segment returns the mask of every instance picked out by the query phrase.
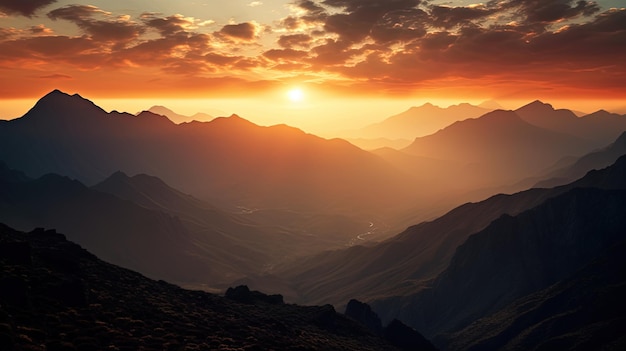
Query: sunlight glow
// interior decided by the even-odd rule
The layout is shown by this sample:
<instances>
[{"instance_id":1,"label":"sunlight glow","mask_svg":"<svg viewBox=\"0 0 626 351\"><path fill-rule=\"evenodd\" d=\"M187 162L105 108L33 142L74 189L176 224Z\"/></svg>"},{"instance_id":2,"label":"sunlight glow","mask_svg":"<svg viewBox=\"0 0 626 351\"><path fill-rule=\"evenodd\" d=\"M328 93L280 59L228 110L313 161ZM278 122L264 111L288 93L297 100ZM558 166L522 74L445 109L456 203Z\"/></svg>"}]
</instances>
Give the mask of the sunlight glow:
<instances>
[{"instance_id":1,"label":"sunlight glow","mask_svg":"<svg viewBox=\"0 0 626 351\"><path fill-rule=\"evenodd\" d=\"M304 94L302 90L298 88L294 88L294 89L289 90L287 94L290 101L291 100L293 102L299 102L303 100L304 98Z\"/></svg>"}]
</instances>

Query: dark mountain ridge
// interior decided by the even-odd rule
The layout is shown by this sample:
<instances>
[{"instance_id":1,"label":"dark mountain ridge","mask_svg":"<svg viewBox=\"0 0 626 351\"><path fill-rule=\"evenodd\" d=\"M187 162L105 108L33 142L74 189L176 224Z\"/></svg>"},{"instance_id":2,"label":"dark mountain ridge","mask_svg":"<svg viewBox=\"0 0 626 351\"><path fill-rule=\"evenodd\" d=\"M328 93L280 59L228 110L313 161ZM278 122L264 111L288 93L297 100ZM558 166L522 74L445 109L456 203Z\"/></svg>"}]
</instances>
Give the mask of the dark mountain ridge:
<instances>
[{"instance_id":1,"label":"dark mountain ridge","mask_svg":"<svg viewBox=\"0 0 626 351\"><path fill-rule=\"evenodd\" d=\"M231 297L222 297L204 292L185 290L162 281L154 281L134 272L104 262L56 232L39 229L29 233L17 232L0 223L0 336L0 347L4 350L99 350L108 349L131 350L179 350L237 349L310 350L316 349L367 350L400 350L390 343L368 331L357 323L335 312L332 306L300 306L283 304L278 299L258 293L255 300L241 302Z\"/></svg>"},{"instance_id":2,"label":"dark mountain ridge","mask_svg":"<svg viewBox=\"0 0 626 351\"><path fill-rule=\"evenodd\" d=\"M415 327L422 326L424 335L432 337L461 329L478 319L495 313L517 299L546 288L560 281L568 279L595 260L603 256L614 246L626 240L626 219L621 215L626 209L626 190L605 190L589 188L575 188L516 216L504 215L493 222L483 230L473 235L457 249L446 270L434 280L431 287L411 297L384 300L373 302L373 308L378 311L391 311L392 306L404 306L391 314Z\"/></svg>"}]
</instances>

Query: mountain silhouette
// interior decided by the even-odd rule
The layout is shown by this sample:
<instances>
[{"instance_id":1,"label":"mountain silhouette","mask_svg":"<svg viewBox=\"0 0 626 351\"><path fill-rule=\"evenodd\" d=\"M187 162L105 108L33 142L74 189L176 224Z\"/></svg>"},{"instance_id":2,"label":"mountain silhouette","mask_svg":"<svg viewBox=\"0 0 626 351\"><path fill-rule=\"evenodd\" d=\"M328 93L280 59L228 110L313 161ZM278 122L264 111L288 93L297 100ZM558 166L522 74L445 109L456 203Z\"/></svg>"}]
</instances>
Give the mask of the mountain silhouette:
<instances>
[{"instance_id":1,"label":"mountain silhouette","mask_svg":"<svg viewBox=\"0 0 626 351\"><path fill-rule=\"evenodd\" d=\"M179 114L164 106L153 106L146 111L156 114L165 116L173 122L177 124L194 121L209 121L215 118L209 114L203 113L197 113L191 116L187 116Z\"/></svg>"},{"instance_id":2,"label":"mountain silhouette","mask_svg":"<svg viewBox=\"0 0 626 351\"><path fill-rule=\"evenodd\" d=\"M393 205L411 198L408 178L394 170L385 161L342 140L326 140L284 125L261 127L235 115L206 122L193 122L176 125L165 117L148 112L136 115L115 112L107 113L89 101L77 95L71 96L56 90L44 96L24 117L0 125L0 156L10 167L22 170L32 178L48 173L66 175L89 185L94 184L119 170L129 174L152 174L184 192L214 203L224 203L229 206L264 207L333 211L339 209L350 212L360 209L382 208L377 203Z\"/></svg>"},{"instance_id":3,"label":"mountain silhouette","mask_svg":"<svg viewBox=\"0 0 626 351\"><path fill-rule=\"evenodd\" d=\"M465 165L466 172L457 182L471 182L474 188L491 186L498 184L513 183L550 166L566 155L581 155L591 150L592 146L590 141L535 126L522 120L514 111L497 110L474 119L469 119L455 123L434 134L416 139L413 143L401 151L417 156L452 161Z\"/></svg>"},{"instance_id":4,"label":"mountain silhouette","mask_svg":"<svg viewBox=\"0 0 626 351\"><path fill-rule=\"evenodd\" d=\"M380 138L413 140L417 137L431 134L459 120L478 117L490 111L490 109L474 106L468 103L464 103L443 108L427 103L418 107L412 107L402 113L389 117L381 122L372 124L361 129L345 133L349 137L354 138L375 139Z\"/></svg>"},{"instance_id":5,"label":"mountain silhouette","mask_svg":"<svg viewBox=\"0 0 626 351\"><path fill-rule=\"evenodd\" d=\"M299 306L281 303L276 297L248 291L256 299L245 302L200 291L186 290L163 281L152 280L132 271L104 262L55 231L38 229L28 233L18 232L2 224L0 228L0 321L2 328L0 342L3 350L20 350L45 348L51 350L147 349L152 350L195 349L247 349L298 350L315 349L342 350L402 350L337 312L330 306ZM239 287L232 290L249 290Z\"/></svg>"},{"instance_id":6,"label":"mountain silhouette","mask_svg":"<svg viewBox=\"0 0 626 351\"><path fill-rule=\"evenodd\" d=\"M522 119L529 123L540 127L586 139L592 141L594 147L600 147L605 146L608 140L615 140L622 132L626 131L626 116L615 114L602 110L578 118L572 111L565 109L555 109L550 105L537 100L531 103L519 108L515 111Z\"/></svg>"}]
</instances>

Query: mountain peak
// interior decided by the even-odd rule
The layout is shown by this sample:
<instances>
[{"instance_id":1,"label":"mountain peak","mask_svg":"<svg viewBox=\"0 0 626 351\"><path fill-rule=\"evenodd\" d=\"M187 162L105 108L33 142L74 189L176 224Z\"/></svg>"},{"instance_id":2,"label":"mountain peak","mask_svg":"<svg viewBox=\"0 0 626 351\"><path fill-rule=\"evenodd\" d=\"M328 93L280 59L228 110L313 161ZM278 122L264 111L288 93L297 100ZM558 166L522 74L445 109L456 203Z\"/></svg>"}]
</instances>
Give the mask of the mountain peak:
<instances>
[{"instance_id":1,"label":"mountain peak","mask_svg":"<svg viewBox=\"0 0 626 351\"><path fill-rule=\"evenodd\" d=\"M78 116L85 117L90 117L94 115L106 112L91 101L77 94L70 95L57 89L55 89L41 98L24 116L29 119L40 120L53 120L66 119L71 120Z\"/></svg>"},{"instance_id":2,"label":"mountain peak","mask_svg":"<svg viewBox=\"0 0 626 351\"><path fill-rule=\"evenodd\" d=\"M554 109L552 105L548 103L545 103L539 100L534 100L534 101L530 103L519 108L518 109L517 111L524 111L524 110L528 111L532 111L536 113L539 112L554 111Z\"/></svg>"}]
</instances>

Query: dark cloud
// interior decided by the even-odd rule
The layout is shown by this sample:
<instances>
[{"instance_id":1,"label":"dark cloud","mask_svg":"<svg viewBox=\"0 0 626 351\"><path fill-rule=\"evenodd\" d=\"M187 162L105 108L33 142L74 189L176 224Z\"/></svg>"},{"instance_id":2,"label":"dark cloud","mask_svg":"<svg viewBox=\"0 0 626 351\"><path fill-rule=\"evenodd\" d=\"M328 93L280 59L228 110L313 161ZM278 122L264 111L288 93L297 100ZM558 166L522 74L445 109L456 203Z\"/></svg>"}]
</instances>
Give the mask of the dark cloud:
<instances>
[{"instance_id":1,"label":"dark cloud","mask_svg":"<svg viewBox=\"0 0 626 351\"><path fill-rule=\"evenodd\" d=\"M69 63L79 67L88 69L101 65L106 59L101 55L93 54L100 47L90 39L82 37L75 38L64 36L41 36L37 37L25 38L0 42L0 62L28 62L47 63L51 62L60 63Z\"/></svg>"},{"instance_id":2,"label":"dark cloud","mask_svg":"<svg viewBox=\"0 0 626 351\"><path fill-rule=\"evenodd\" d=\"M324 0L323 4L345 10L341 13L334 14L327 17L325 22L324 29L329 32L338 34L342 40L353 42L358 42L363 40L371 34L373 29L376 27L378 33L383 33L386 31L393 31L396 25L402 26L404 24L389 20L391 19L400 18L408 19L401 14L411 13L418 16L423 13L420 11L414 11L421 2L420 0L389 0L385 1L365 0ZM407 23L405 29L414 27ZM414 20L413 16L409 16L410 20ZM380 35L385 38L389 35Z\"/></svg>"},{"instance_id":3,"label":"dark cloud","mask_svg":"<svg viewBox=\"0 0 626 351\"><path fill-rule=\"evenodd\" d=\"M312 41L312 37L307 34L292 34L290 35L283 35L279 37L278 43L281 47L285 48L302 47L308 47Z\"/></svg>"},{"instance_id":4,"label":"dark cloud","mask_svg":"<svg viewBox=\"0 0 626 351\"><path fill-rule=\"evenodd\" d=\"M435 6L431 6L432 21L432 25L438 27L449 29L459 25L467 24L475 20L484 18L497 12L498 8L488 8L484 6L465 7Z\"/></svg>"},{"instance_id":5,"label":"dark cloud","mask_svg":"<svg viewBox=\"0 0 626 351\"><path fill-rule=\"evenodd\" d=\"M552 23L571 18L581 16L589 16L600 11L600 7L596 2L581 0L510 0L506 1L492 0L486 4L490 7L497 8L501 11L510 10L514 10L516 15L523 19L527 23Z\"/></svg>"},{"instance_id":6,"label":"dark cloud","mask_svg":"<svg viewBox=\"0 0 626 351\"><path fill-rule=\"evenodd\" d=\"M262 54L263 56L274 61L280 62L289 61L300 61L309 55L307 51L288 49L271 49Z\"/></svg>"},{"instance_id":7,"label":"dark cloud","mask_svg":"<svg viewBox=\"0 0 626 351\"><path fill-rule=\"evenodd\" d=\"M109 14L94 6L84 5L68 5L68 6L56 9L48 13L48 17L54 20L63 19L74 23L87 34L93 37L94 40L104 42L111 42L118 46L123 46L129 42L138 38L145 30L142 25L123 19L111 19ZM106 19L98 19L94 17L103 15Z\"/></svg>"},{"instance_id":8,"label":"dark cloud","mask_svg":"<svg viewBox=\"0 0 626 351\"><path fill-rule=\"evenodd\" d=\"M32 17L36 11L51 4L56 2L58 0L0 0L0 11L1 11L9 15L20 15L28 17Z\"/></svg>"},{"instance_id":9,"label":"dark cloud","mask_svg":"<svg viewBox=\"0 0 626 351\"><path fill-rule=\"evenodd\" d=\"M252 41L256 38L257 34L257 27L255 24L248 22L243 23L226 25L219 31L219 34L231 39L235 40L248 41Z\"/></svg>"},{"instance_id":10,"label":"dark cloud","mask_svg":"<svg viewBox=\"0 0 626 351\"><path fill-rule=\"evenodd\" d=\"M174 15L165 17L161 17L156 14L150 13L144 13L141 17L147 26L157 30L161 35L165 36L165 37L188 32L187 28L194 25L194 24L191 20L187 19L181 15Z\"/></svg>"}]
</instances>

